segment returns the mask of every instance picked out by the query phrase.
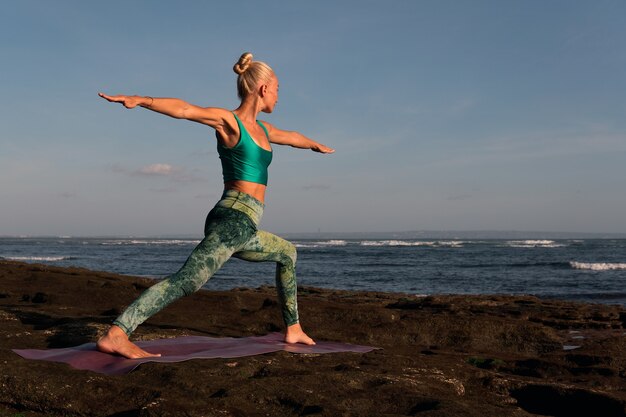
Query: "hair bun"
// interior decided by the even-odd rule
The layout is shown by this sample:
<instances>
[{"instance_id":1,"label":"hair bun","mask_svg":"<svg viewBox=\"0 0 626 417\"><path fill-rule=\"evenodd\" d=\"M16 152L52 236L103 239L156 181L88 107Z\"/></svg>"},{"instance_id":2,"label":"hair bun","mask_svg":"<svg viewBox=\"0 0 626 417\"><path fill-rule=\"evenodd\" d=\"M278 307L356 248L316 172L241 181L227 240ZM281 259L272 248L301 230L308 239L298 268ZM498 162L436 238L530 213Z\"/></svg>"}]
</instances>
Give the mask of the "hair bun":
<instances>
[{"instance_id":1,"label":"hair bun","mask_svg":"<svg viewBox=\"0 0 626 417\"><path fill-rule=\"evenodd\" d=\"M236 64L235 64L233 68L234 72L238 74L239 75L245 72L249 67L252 61L253 56L251 52L246 52L241 55L241 56Z\"/></svg>"}]
</instances>

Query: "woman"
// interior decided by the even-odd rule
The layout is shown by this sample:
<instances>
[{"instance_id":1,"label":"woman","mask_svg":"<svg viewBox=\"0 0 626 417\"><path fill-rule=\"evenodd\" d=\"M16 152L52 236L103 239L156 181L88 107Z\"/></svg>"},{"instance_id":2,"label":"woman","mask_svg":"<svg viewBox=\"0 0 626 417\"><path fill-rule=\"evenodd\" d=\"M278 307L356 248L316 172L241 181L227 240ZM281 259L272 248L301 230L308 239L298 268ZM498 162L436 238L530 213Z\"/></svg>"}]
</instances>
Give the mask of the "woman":
<instances>
[{"instance_id":1,"label":"woman","mask_svg":"<svg viewBox=\"0 0 626 417\"><path fill-rule=\"evenodd\" d=\"M285 338L286 343L302 343L311 345L315 343L302 329L298 319L295 272L296 248L285 240L257 228L264 206L264 199L267 182L267 170L272 158L271 144L288 145L323 153L334 153L332 149L314 141L297 132L280 130L269 123L255 120L259 112L272 113L278 98L278 81L272 69L265 63L252 60L252 54L244 53L233 68L238 75L237 87L241 105L233 111L220 108L195 106L178 99L98 94L110 102L120 103L129 109L139 106L172 117L202 123L215 129L224 178L224 192L222 198L209 213L205 225L205 237L194 250L179 271L149 288L123 312L96 345L100 351L117 354L130 358L161 356L143 350L128 339L138 325L173 301L198 290L231 256L250 261L273 261L277 263L276 286L286 327Z\"/></svg>"}]
</instances>

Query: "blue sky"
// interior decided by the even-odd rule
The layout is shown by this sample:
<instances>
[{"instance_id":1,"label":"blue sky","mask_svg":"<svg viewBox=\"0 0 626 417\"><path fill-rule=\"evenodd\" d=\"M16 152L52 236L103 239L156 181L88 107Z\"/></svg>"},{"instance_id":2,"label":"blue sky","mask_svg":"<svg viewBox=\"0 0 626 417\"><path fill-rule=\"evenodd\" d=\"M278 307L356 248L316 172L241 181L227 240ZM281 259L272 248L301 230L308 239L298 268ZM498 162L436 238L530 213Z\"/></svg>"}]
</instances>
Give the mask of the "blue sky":
<instances>
[{"instance_id":1,"label":"blue sky","mask_svg":"<svg viewBox=\"0 0 626 417\"><path fill-rule=\"evenodd\" d=\"M242 52L249 51L273 67L280 80L280 97L275 113L260 117L284 129L297 130L338 150L333 156L275 146L262 228L279 233L435 230L497 230L626 233L626 4L622 1L331 1L297 2L114 1L102 2L25 0L0 4L0 93L0 235L201 235L205 215L221 194L221 173L213 132L204 126L165 117L142 109L128 110L98 98L98 92L178 97L199 105L235 108L238 104L232 66Z\"/></svg>"}]
</instances>

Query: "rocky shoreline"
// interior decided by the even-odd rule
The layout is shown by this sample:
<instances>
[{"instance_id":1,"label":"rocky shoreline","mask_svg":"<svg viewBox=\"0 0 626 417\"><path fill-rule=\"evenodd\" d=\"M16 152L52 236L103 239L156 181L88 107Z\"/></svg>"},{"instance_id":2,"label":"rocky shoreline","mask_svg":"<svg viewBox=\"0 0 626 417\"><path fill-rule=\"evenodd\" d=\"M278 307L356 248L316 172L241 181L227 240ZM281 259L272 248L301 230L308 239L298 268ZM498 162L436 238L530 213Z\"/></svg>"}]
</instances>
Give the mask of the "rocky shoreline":
<instances>
[{"instance_id":1,"label":"rocky shoreline","mask_svg":"<svg viewBox=\"0 0 626 417\"><path fill-rule=\"evenodd\" d=\"M528 296L440 296L416 297L400 294L301 288L299 299L302 323L308 333L316 339L375 346L382 348L366 354L349 353L300 355L283 352L233 359L195 360L170 364L145 363L128 375L108 376L75 369L61 363L23 360L10 349L67 347L95 341L118 313L154 281L80 269L0 261L0 417L87 416L379 416L626 416L626 310L622 307L546 300ZM278 331L283 327L273 287L216 292L203 290L173 304L140 327L133 337L140 340L189 335L242 337Z\"/></svg>"}]
</instances>

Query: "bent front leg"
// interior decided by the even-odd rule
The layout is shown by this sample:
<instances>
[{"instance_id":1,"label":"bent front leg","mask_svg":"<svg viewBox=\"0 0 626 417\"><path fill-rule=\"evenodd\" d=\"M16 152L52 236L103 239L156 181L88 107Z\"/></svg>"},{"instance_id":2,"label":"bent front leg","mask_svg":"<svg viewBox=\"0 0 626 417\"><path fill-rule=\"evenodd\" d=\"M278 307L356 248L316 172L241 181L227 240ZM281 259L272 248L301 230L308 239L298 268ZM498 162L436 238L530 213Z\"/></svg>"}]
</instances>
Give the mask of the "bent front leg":
<instances>
[{"instance_id":1,"label":"bent front leg","mask_svg":"<svg viewBox=\"0 0 626 417\"><path fill-rule=\"evenodd\" d=\"M239 251L233 254L233 257L253 262L263 262L272 261L277 263L276 270L276 285L278 297L281 306L284 323L288 326L298 323L297 288L295 268L296 264L297 254L295 246L286 240L265 231L258 231L254 237Z\"/></svg>"}]
</instances>

